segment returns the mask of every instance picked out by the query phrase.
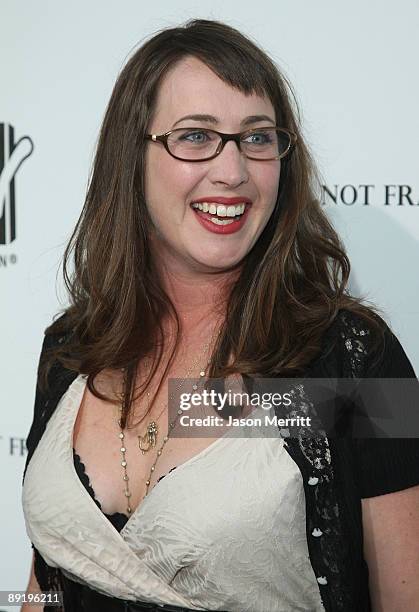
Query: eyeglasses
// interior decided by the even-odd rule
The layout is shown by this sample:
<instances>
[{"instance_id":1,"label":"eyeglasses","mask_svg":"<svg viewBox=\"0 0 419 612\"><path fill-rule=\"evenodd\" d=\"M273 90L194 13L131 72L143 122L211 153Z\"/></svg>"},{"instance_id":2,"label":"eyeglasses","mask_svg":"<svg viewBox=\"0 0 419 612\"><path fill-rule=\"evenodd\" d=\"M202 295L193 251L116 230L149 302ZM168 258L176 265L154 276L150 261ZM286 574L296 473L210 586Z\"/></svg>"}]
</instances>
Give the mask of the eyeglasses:
<instances>
[{"instance_id":1,"label":"eyeglasses","mask_svg":"<svg viewBox=\"0 0 419 612\"><path fill-rule=\"evenodd\" d=\"M211 129L196 128L178 128L160 135L152 134L147 134L145 138L154 142L161 142L172 157L184 161L198 162L212 159L219 155L227 142L231 140L235 142L243 154L249 159L263 161L278 160L286 156L297 141L296 135L287 129L274 127L266 127L256 128L243 132L231 134L222 133Z\"/></svg>"}]
</instances>

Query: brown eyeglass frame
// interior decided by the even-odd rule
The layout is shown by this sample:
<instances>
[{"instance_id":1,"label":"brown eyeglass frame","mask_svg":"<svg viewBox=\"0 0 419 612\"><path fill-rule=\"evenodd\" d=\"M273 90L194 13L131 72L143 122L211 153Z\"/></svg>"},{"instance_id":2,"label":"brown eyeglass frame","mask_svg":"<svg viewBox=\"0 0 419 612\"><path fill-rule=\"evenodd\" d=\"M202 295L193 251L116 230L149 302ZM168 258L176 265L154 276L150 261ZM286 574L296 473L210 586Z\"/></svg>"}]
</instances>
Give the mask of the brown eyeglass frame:
<instances>
[{"instance_id":1,"label":"brown eyeglass frame","mask_svg":"<svg viewBox=\"0 0 419 612\"><path fill-rule=\"evenodd\" d=\"M155 142L161 142L164 146L167 152L174 158L182 161L193 162L198 162L211 160L221 153L226 143L230 140L236 142L239 150L246 158L258 161L266 161L279 160L286 156L291 150L297 141L297 137L295 133L287 129L273 126L249 129L243 132L226 134L209 128L201 128L195 127L176 128L160 135L154 134L146 134L145 139ZM220 136L221 140L214 154L207 158L195 159L187 159L181 158L173 154L169 149L167 142L169 135L179 130L204 131L209 131L215 133ZM244 136L265 129L273 129L279 132L284 132L290 137L290 143L287 149L283 154L270 158L266 158L262 159L249 156L241 149L241 140Z\"/></svg>"}]
</instances>

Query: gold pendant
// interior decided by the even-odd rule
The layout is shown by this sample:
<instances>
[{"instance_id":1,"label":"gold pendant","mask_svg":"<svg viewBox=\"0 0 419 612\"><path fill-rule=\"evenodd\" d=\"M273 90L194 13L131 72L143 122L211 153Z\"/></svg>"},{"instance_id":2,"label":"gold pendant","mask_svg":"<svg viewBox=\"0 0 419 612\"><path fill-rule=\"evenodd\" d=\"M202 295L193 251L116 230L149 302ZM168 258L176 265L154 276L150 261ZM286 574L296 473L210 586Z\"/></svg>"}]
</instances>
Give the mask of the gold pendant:
<instances>
[{"instance_id":1,"label":"gold pendant","mask_svg":"<svg viewBox=\"0 0 419 612\"><path fill-rule=\"evenodd\" d=\"M144 455L151 447L155 447L156 443L158 430L157 424L153 421L148 424L146 432L143 437L138 435L139 447Z\"/></svg>"}]
</instances>

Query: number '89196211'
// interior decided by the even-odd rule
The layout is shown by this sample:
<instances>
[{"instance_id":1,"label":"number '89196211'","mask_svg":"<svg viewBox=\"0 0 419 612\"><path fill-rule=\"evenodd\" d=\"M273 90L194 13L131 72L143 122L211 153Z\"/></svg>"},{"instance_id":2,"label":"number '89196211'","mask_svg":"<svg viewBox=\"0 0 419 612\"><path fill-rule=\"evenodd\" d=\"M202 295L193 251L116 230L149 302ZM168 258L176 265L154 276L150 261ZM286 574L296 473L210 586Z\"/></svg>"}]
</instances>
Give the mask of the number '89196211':
<instances>
[{"instance_id":1,"label":"number '89196211'","mask_svg":"<svg viewBox=\"0 0 419 612\"><path fill-rule=\"evenodd\" d=\"M12 605L29 604L27 605L35 604L59 605L63 604L63 591L0 591L0 605Z\"/></svg>"}]
</instances>

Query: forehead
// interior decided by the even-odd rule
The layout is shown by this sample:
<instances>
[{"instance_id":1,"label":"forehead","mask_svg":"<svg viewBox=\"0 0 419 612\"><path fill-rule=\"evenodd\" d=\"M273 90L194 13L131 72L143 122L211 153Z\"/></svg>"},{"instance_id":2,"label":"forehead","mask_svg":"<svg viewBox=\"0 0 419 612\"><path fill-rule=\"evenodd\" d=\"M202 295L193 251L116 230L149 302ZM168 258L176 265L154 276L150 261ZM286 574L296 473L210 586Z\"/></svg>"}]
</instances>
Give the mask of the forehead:
<instances>
[{"instance_id":1,"label":"forehead","mask_svg":"<svg viewBox=\"0 0 419 612\"><path fill-rule=\"evenodd\" d=\"M180 117L191 114L210 114L219 118L224 125L229 124L237 126L243 118L250 115L259 114L267 114L275 121L275 113L271 102L268 97L254 94L247 95L223 81L204 63L192 56L188 56L179 61L163 78L159 88L153 118L153 124L155 128L169 129L168 124L173 125Z\"/></svg>"}]
</instances>

